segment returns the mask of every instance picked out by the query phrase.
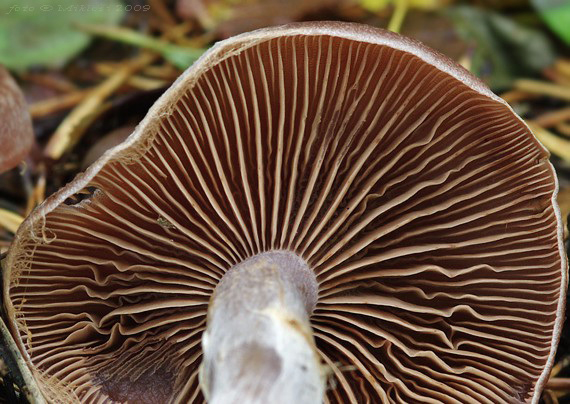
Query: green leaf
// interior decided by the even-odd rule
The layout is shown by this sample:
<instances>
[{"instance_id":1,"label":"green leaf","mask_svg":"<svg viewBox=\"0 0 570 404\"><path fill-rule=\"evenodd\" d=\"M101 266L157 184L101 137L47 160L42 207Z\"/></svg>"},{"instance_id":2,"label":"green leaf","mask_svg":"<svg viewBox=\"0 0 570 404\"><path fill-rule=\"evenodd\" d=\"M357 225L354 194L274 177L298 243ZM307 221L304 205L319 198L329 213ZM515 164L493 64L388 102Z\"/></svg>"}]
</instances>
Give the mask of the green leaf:
<instances>
[{"instance_id":1,"label":"green leaf","mask_svg":"<svg viewBox=\"0 0 570 404\"><path fill-rule=\"evenodd\" d=\"M145 35L127 28L122 27L104 26L84 24L76 24L76 27L81 31L100 36L110 39L151 50L161 54L167 60L179 68L184 70L200 57L206 49L184 47L178 46L150 36Z\"/></svg>"},{"instance_id":2,"label":"green leaf","mask_svg":"<svg viewBox=\"0 0 570 404\"><path fill-rule=\"evenodd\" d=\"M0 63L13 70L23 70L36 65L51 67L60 66L81 51L89 44L90 35L79 31L71 24L76 23L115 24L120 21L126 9L120 0L55 0L29 1L0 0Z\"/></svg>"},{"instance_id":3,"label":"green leaf","mask_svg":"<svg viewBox=\"0 0 570 404\"><path fill-rule=\"evenodd\" d=\"M382 10L389 5L395 5L399 3L405 3L407 7L413 9L430 10L434 10L439 9L444 7L450 3L450 0L360 0L359 2L362 8L369 11L373 12L377 12Z\"/></svg>"},{"instance_id":4,"label":"green leaf","mask_svg":"<svg viewBox=\"0 0 570 404\"><path fill-rule=\"evenodd\" d=\"M538 12L541 17L550 28L554 32L567 44L570 44L570 2L567 0L531 0L531 3Z\"/></svg>"},{"instance_id":5,"label":"green leaf","mask_svg":"<svg viewBox=\"0 0 570 404\"><path fill-rule=\"evenodd\" d=\"M457 30L464 40L472 44L474 49L471 65L472 72L488 82L491 87L497 89L503 89L509 86L516 77L532 75L553 63L555 58L555 52L547 36L538 30L524 26L507 17L494 12L467 6L460 6L450 9L448 13L454 22Z\"/></svg>"}]
</instances>

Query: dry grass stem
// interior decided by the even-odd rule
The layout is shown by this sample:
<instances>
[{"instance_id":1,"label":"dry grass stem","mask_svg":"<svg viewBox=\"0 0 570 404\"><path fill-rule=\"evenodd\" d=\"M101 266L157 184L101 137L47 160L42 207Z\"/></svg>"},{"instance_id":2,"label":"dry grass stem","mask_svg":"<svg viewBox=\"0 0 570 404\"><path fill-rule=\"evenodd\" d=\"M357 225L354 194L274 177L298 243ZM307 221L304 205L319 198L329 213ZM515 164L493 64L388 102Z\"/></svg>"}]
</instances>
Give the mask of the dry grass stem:
<instances>
[{"instance_id":1,"label":"dry grass stem","mask_svg":"<svg viewBox=\"0 0 570 404\"><path fill-rule=\"evenodd\" d=\"M154 61L157 57L156 54L145 52L136 58L127 62L115 71L115 73L107 78L90 92L89 96L84 99L62 122L50 139L45 147L44 154L51 159L57 160L67 151L72 148L81 137L87 127L98 117L97 112L101 112L104 101L129 79L133 74Z\"/></svg>"},{"instance_id":2,"label":"dry grass stem","mask_svg":"<svg viewBox=\"0 0 570 404\"><path fill-rule=\"evenodd\" d=\"M544 128L550 128L555 126L570 119L570 106L564 108L553 111L548 112L540 115L531 121L534 124L540 126Z\"/></svg>"},{"instance_id":3,"label":"dry grass stem","mask_svg":"<svg viewBox=\"0 0 570 404\"><path fill-rule=\"evenodd\" d=\"M554 378L556 376L565 368L570 365L570 355L568 355L559 360L553 367L550 374L550 378ZM568 208L570 208L570 187L565 190L566 192L566 201L569 205ZM559 194L559 198L565 192L563 191L562 190Z\"/></svg>"},{"instance_id":4,"label":"dry grass stem","mask_svg":"<svg viewBox=\"0 0 570 404\"><path fill-rule=\"evenodd\" d=\"M26 205L26 209L25 216L29 215L33 209L44 201L46 194L46 172L45 167L42 163L38 168L39 175L31 193L28 198Z\"/></svg>"},{"instance_id":5,"label":"dry grass stem","mask_svg":"<svg viewBox=\"0 0 570 404\"><path fill-rule=\"evenodd\" d=\"M512 104L537 98L539 96L536 94L525 91L517 90L510 90L500 95L506 103Z\"/></svg>"},{"instance_id":6,"label":"dry grass stem","mask_svg":"<svg viewBox=\"0 0 570 404\"><path fill-rule=\"evenodd\" d=\"M0 208L0 227L12 233L16 233L18 228L25 218L14 212L4 209Z\"/></svg>"},{"instance_id":7,"label":"dry grass stem","mask_svg":"<svg viewBox=\"0 0 570 404\"><path fill-rule=\"evenodd\" d=\"M519 79L514 82L514 88L523 91L535 94L557 98L564 100L570 101L570 87L562 86L548 82L536 80L526 79Z\"/></svg>"},{"instance_id":8,"label":"dry grass stem","mask_svg":"<svg viewBox=\"0 0 570 404\"><path fill-rule=\"evenodd\" d=\"M172 80L163 80L155 78L147 77L140 75L132 75L125 83L131 87L142 90L151 90L163 87L171 83ZM117 67L110 64L97 64L96 69L97 73L108 77L113 75L116 71Z\"/></svg>"},{"instance_id":9,"label":"dry grass stem","mask_svg":"<svg viewBox=\"0 0 570 404\"><path fill-rule=\"evenodd\" d=\"M72 92L58 96L34 103L29 106L29 110L32 118L39 118L51 115L51 114L69 109L75 106L87 97L92 89L85 89Z\"/></svg>"},{"instance_id":10,"label":"dry grass stem","mask_svg":"<svg viewBox=\"0 0 570 404\"><path fill-rule=\"evenodd\" d=\"M527 122L527 123L534 133L538 139L551 153L561 158L566 162L570 162L570 141L556 135L544 128L540 126L536 125L531 122Z\"/></svg>"},{"instance_id":11,"label":"dry grass stem","mask_svg":"<svg viewBox=\"0 0 570 404\"><path fill-rule=\"evenodd\" d=\"M570 78L570 60L564 59L559 59L554 65L554 69L561 74L569 78Z\"/></svg>"},{"instance_id":12,"label":"dry grass stem","mask_svg":"<svg viewBox=\"0 0 570 404\"><path fill-rule=\"evenodd\" d=\"M569 137L570 137L570 123L566 122L560 122L562 123L558 123L555 128L556 128L557 132L564 136Z\"/></svg>"},{"instance_id":13,"label":"dry grass stem","mask_svg":"<svg viewBox=\"0 0 570 404\"><path fill-rule=\"evenodd\" d=\"M570 378L564 378L560 377L562 378L552 378L546 383L545 390L563 391L567 391L570 392Z\"/></svg>"},{"instance_id":14,"label":"dry grass stem","mask_svg":"<svg viewBox=\"0 0 570 404\"><path fill-rule=\"evenodd\" d=\"M142 72L145 76L172 81L176 79L181 73L181 71L166 61L163 65L155 65L147 66Z\"/></svg>"},{"instance_id":15,"label":"dry grass stem","mask_svg":"<svg viewBox=\"0 0 570 404\"><path fill-rule=\"evenodd\" d=\"M24 80L31 83L45 87L64 93L69 92L74 92L78 90L77 86L66 78L54 75L43 73L23 73L21 77Z\"/></svg>"},{"instance_id":16,"label":"dry grass stem","mask_svg":"<svg viewBox=\"0 0 570 404\"><path fill-rule=\"evenodd\" d=\"M566 86L570 86L570 77L566 76L562 74L558 71L554 69L550 68L548 68L543 70L543 73L544 77L560 85Z\"/></svg>"}]
</instances>

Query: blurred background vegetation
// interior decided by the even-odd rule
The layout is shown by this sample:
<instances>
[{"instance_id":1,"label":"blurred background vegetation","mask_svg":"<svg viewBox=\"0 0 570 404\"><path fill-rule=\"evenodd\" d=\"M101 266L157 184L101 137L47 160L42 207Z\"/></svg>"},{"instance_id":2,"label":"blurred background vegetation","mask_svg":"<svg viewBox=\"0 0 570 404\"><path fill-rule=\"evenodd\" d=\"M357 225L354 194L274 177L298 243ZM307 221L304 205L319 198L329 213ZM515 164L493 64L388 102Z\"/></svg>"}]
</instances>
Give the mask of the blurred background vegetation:
<instances>
[{"instance_id":1,"label":"blurred background vegetation","mask_svg":"<svg viewBox=\"0 0 570 404\"><path fill-rule=\"evenodd\" d=\"M13 73L24 92L34 124L36 143L25 164L0 176L0 252L5 252L19 224L27 214L50 194L69 181L110 147L124 140L164 90L213 43L232 35L262 27L296 21L335 20L358 22L392 30L414 38L447 55L481 78L526 120L542 143L550 150L560 183L559 202L565 222L570 212L570 0L169 0L0 0L0 63ZM570 403L570 329L567 325L558 353L557 363L543 396L544 403ZM6 370L0 365L0 401L13 402L15 385Z\"/></svg>"}]
</instances>

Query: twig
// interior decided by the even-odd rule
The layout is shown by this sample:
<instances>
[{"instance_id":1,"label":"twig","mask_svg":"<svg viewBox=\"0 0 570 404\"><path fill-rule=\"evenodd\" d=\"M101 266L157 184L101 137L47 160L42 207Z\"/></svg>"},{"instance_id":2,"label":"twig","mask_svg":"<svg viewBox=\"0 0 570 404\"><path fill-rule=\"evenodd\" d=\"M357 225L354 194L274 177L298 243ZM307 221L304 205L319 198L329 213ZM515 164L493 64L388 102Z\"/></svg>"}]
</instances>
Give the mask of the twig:
<instances>
[{"instance_id":1,"label":"twig","mask_svg":"<svg viewBox=\"0 0 570 404\"><path fill-rule=\"evenodd\" d=\"M567 355L557 362L553 367L550 373L550 378L554 378L556 376L566 367L570 365L570 355Z\"/></svg>"},{"instance_id":2,"label":"twig","mask_svg":"<svg viewBox=\"0 0 570 404\"><path fill-rule=\"evenodd\" d=\"M90 93L90 89L86 90L80 90L58 96L34 103L29 106L29 111L33 119L34 118L41 118L73 107L87 97Z\"/></svg>"},{"instance_id":3,"label":"twig","mask_svg":"<svg viewBox=\"0 0 570 404\"><path fill-rule=\"evenodd\" d=\"M472 56L466 53L458 60L458 63L467 70L470 71L471 71L472 67Z\"/></svg>"},{"instance_id":4,"label":"twig","mask_svg":"<svg viewBox=\"0 0 570 404\"><path fill-rule=\"evenodd\" d=\"M543 76L552 81L558 84L566 86L570 86L570 77L564 75L555 69L551 68L545 68L542 72Z\"/></svg>"},{"instance_id":5,"label":"twig","mask_svg":"<svg viewBox=\"0 0 570 404\"><path fill-rule=\"evenodd\" d=\"M63 93L70 92L74 92L78 90L76 85L65 78L44 73L23 73L22 78L28 82L40 85Z\"/></svg>"},{"instance_id":6,"label":"twig","mask_svg":"<svg viewBox=\"0 0 570 404\"><path fill-rule=\"evenodd\" d=\"M561 158L567 162L570 162L570 141L564 139L539 126L532 124L532 122L527 122L527 123L538 139L550 152L556 155Z\"/></svg>"},{"instance_id":7,"label":"twig","mask_svg":"<svg viewBox=\"0 0 570 404\"><path fill-rule=\"evenodd\" d=\"M23 222L24 218L18 214L8 210L0 208L0 227L5 229L12 233L16 233L17 230L21 223Z\"/></svg>"},{"instance_id":8,"label":"twig","mask_svg":"<svg viewBox=\"0 0 570 404\"><path fill-rule=\"evenodd\" d=\"M570 78L570 60L568 60L560 59L556 61L554 65L554 69L561 74L565 76Z\"/></svg>"},{"instance_id":9,"label":"twig","mask_svg":"<svg viewBox=\"0 0 570 404\"><path fill-rule=\"evenodd\" d=\"M133 75L128 79L126 83L131 87L143 90L151 90L163 87L170 83L168 81L146 77L139 75ZM106 76L110 76L114 74L117 68L108 64L98 64L95 69L99 74Z\"/></svg>"},{"instance_id":10,"label":"twig","mask_svg":"<svg viewBox=\"0 0 570 404\"><path fill-rule=\"evenodd\" d=\"M141 90L152 90L163 87L168 86L169 82L162 80L155 79L142 76L138 75L135 75L128 79L127 84L132 87Z\"/></svg>"},{"instance_id":11,"label":"twig","mask_svg":"<svg viewBox=\"0 0 570 404\"><path fill-rule=\"evenodd\" d=\"M543 392L543 396L544 404L559 404L558 398L554 392L549 390L544 390Z\"/></svg>"},{"instance_id":12,"label":"twig","mask_svg":"<svg viewBox=\"0 0 570 404\"><path fill-rule=\"evenodd\" d=\"M26 206L25 216L27 216L31 213L34 208L43 202L45 198L46 188L46 170L44 164L39 164L38 169L39 175L31 193L28 198Z\"/></svg>"},{"instance_id":13,"label":"twig","mask_svg":"<svg viewBox=\"0 0 570 404\"><path fill-rule=\"evenodd\" d=\"M512 90L501 94L501 98L508 103L511 104L536 98L538 97L538 95L526 91L516 90Z\"/></svg>"},{"instance_id":14,"label":"twig","mask_svg":"<svg viewBox=\"0 0 570 404\"><path fill-rule=\"evenodd\" d=\"M545 389L559 391L566 391L570 392L570 378L550 378L546 384Z\"/></svg>"},{"instance_id":15,"label":"twig","mask_svg":"<svg viewBox=\"0 0 570 404\"><path fill-rule=\"evenodd\" d=\"M544 128L549 128L553 127L562 122L566 121L570 119L570 107L566 107L564 108L542 114L531 121L534 124L540 126Z\"/></svg>"},{"instance_id":16,"label":"twig","mask_svg":"<svg viewBox=\"0 0 570 404\"><path fill-rule=\"evenodd\" d=\"M570 137L570 123L562 122L560 123L558 123L555 128L556 128L557 132L566 137Z\"/></svg>"},{"instance_id":17,"label":"twig","mask_svg":"<svg viewBox=\"0 0 570 404\"><path fill-rule=\"evenodd\" d=\"M171 81L177 78L180 74L180 70L168 63L165 63L161 65L155 65L147 66L142 72L147 76L160 79Z\"/></svg>"},{"instance_id":18,"label":"twig","mask_svg":"<svg viewBox=\"0 0 570 404\"><path fill-rule=\"evenodd\" d=\"M0 261L6 257L4 256L6 256L11 243L12 242L1 240L0 241Z\"/></svg>"},{"instance_id":19,"label":"twig","mask_svg":"<svg viewBox=\"0 0 570 404\"><path fill-rule=\"evenodd\" d=\"M547 82L535 80L527 79L519 79L514 82L514 88L523 91L527 92L561 99L570 101L570 87L561 86Z\"/></svg>"}]
</instances>

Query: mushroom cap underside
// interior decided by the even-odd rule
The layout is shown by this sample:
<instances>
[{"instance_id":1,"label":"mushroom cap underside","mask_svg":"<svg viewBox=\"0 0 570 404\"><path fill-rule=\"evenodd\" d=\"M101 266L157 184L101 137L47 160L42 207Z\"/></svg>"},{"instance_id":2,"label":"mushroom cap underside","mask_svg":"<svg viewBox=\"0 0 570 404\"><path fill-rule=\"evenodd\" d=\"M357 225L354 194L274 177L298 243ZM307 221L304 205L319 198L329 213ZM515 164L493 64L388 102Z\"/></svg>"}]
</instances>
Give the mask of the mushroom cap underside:
<instances>
[{"instance_id":1,"label":"mushroom cap underside","mask_svg":"<svg viewBox=\"0 0 570 404\"><path fill-rule=\"evenodd\" d=\"M536 401L550 369L561 326L566 287L566 268L559 215L555 200L558 185L546 151L512 110L475 78L449 60L415 42L387 32L345 23L310 23L259 30L220 42L184 73L160 99L126 142L110 151L64 189L53 195L24 222L9 252L5 274L5 305L13 318L12 331L47 397L96 403L104 399L157 402L203 400L199 387L200 340L212 291L228 268L263 251L277 250L295 251L316 272L320 294L311 321L319 353L330 370L329 402L496 402Z\"/></svg>"}]
</instances>

